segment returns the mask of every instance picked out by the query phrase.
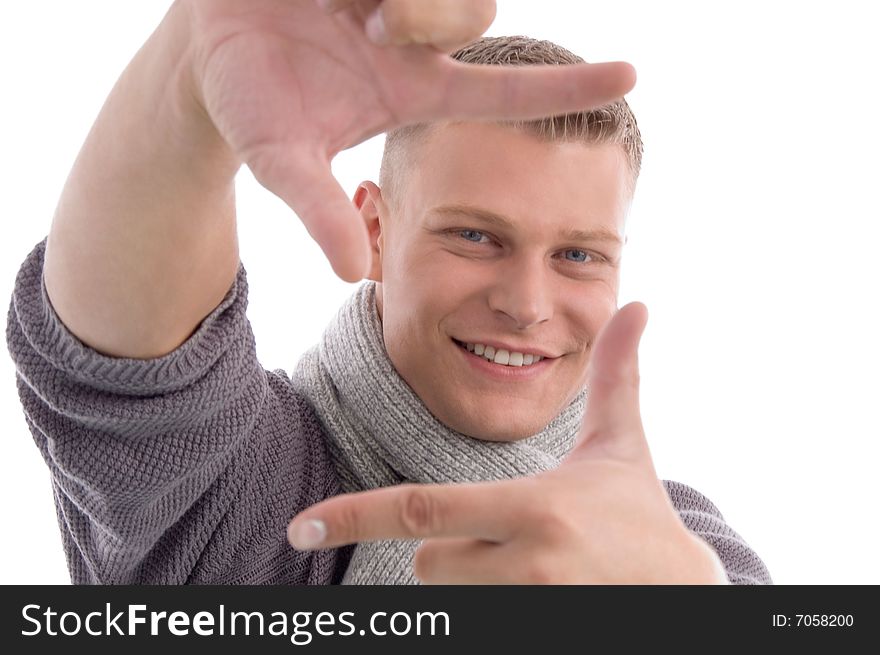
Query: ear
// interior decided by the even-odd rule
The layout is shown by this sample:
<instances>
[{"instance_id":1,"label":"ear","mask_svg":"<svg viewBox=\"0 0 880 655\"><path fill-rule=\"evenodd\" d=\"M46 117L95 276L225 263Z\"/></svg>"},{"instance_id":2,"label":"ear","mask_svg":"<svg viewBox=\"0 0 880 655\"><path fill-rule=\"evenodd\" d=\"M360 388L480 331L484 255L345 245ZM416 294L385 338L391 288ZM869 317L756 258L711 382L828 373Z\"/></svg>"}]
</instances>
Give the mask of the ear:
<instances>
[{"instance_id":1,"label":"ear","mask_svg":"<svg viewBox=\"0 0 880 655\"><path fill-rule=\"evenodd\" d=\"M368 231L371 255L370 267L366 278L378 282L382 282L382 260L383 240L382 223L385 204L382 199L380 188L372 182L364 181L358 186L352 201L365 223Z\"/></svg>"}]
</instances>

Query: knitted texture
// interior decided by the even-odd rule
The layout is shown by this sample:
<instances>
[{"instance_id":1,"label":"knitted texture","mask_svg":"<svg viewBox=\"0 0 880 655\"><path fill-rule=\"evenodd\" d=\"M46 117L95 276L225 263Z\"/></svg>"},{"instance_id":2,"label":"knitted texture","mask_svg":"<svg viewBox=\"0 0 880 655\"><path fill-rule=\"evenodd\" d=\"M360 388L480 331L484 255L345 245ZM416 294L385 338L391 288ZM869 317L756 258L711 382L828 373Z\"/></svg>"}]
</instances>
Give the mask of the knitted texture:
<instances>
[{"instance_id":1,"label":"knitted texture","mask_svg":"<svg viewBox=\"0 0 880 655\"><path fill-rule=\"evenodd\" d=\"M73 583L112 584L306 584L327 584L340 581L352 549L301 552L291 548L286 539L286 525L297 512L340 491L320 426L306 402L295 394L284 372L268 373L258 363L253 335L246 316L247 284L243 267L223 301L184 344L164 357L148 360L109 357L87 347L66 329L51 306L42 280L45 239L28 255L17 277L7 321L7 344L16 368L18 390L27 424L51 474L57 514Z\"/></svg>"},{"instance_id":2,"label":"knitted texture","mask_svg":"<svg viewBox=\"0 0 880 655\"><path fill-rule=\"evenodd\" d=\"M49 301L42 278L45 239L27 256L18 274L9 309L6 335L27 426L50 472L60 529L72 582L99 584L332 584L341 582L351 560L352 547L303 552L288 545L285 526L298 511L343 490L337 470L340 452L309 401L282 370L267 371L258 362L252 330L246 316L247 282L243 265L227 295L184 344L164 357L146 360L110 357L85 346L62 324ZM733 584L771 583L770 576L760 559L726 523L717 508L705 497L686 485L664 481L666 491L687 526L716 549ZM364 479L383 475L381 468ZM355 479L346 475L345 488Z\"/></svg>"}]
</instances>

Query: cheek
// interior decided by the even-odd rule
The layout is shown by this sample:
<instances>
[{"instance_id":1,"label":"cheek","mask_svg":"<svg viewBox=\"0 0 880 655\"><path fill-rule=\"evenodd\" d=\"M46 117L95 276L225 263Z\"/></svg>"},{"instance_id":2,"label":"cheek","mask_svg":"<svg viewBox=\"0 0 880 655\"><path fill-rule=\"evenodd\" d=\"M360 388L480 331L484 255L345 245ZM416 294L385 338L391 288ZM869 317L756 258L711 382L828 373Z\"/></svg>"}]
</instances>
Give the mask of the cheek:
<instances>
[{"instance_id":1,"label":"cheek","mask_svg":"<svg viewBox=\"0 0 880 655\"><path fill-rule=\"evenodd\" d=\"M490 286L492 278L492 270L483 264L460 257L432 242L427 243L411 242L406 244L401 243L393 255L394 262L389 271L390 277L395 285L406 290L399 297L408 296L409 301L422 305L428 305L436 312L452 312L469 297Z\"/></svg>"},{"instance_id":2,"label":"cheek","mask_svg":"<svg viewBox=\"0 0 880 655\"><path fill-rule=\"evenodd\" d=\"M423 275L417 272L413 272L383 283L383 290L386 319L383 324L383 332L387 350L398 369L409 369L414 362L433 357L430 353L438 333L442 332L443 317L450 313L449 307L454 305L455 301L447 287L435 277Z\"/></svg>"},{"instance_id":3,"label":"cheek","mask_svg":"<svg viewBox=\"0 0 880 655\"><path fill-rule=\"evenodd\" d=\"M602 284L585 292L582 290L578 297L578 302L569 306L569 314L572 318L572 324L576 326L587 346L591 347L602 328L617 311L617 301L616 292L607 285Z\"/></svg>"}]
</instances>

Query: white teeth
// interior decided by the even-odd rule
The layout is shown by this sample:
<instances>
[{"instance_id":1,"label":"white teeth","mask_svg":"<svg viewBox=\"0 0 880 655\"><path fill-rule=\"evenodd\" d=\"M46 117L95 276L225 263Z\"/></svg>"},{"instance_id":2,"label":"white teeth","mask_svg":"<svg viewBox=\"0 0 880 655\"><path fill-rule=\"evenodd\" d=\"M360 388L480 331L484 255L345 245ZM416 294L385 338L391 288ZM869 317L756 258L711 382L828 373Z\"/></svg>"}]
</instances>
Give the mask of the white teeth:
<instances>
[{"instance_id":1,"label":"white teeth","mask_svg":"<svg viewBox=\"0 0 880 655\"><path fill-rule=\"evenodd\" d=\"M464 345L468 351L473 353L497 364L519 367L529 365L540 362L545 357L538 355L526 354L518 352L511 352L501 348L497 350L493 347L477 343L465 343Z\"/></svg>"}]
</instances>

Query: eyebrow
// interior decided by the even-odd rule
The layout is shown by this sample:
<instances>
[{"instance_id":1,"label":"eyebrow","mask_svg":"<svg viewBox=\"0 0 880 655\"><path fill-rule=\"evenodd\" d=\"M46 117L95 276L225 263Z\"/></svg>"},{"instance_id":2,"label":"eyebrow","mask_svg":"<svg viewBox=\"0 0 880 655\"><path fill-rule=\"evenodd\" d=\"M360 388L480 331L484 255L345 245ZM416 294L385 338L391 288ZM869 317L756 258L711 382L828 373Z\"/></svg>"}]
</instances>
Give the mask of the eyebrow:
<instances>
[{"instance_id":1,"label":"eyebrow","mask_svg":"<svg viewBox=\"0 0 880 655\"><path fill-rule=\"evenodd\" d=\"M429 213L444 215L466 215L503 229L512 230L514 226L510 220L504 216L480 207L464 204L449 204L432 208ZM602 228L595 228L590 230L568 229L560 232L560 236L565 239L577 241L600 241L609 242L622 246L623 242L620 236L612 231Z\"/></svg>"}]
</instances>

